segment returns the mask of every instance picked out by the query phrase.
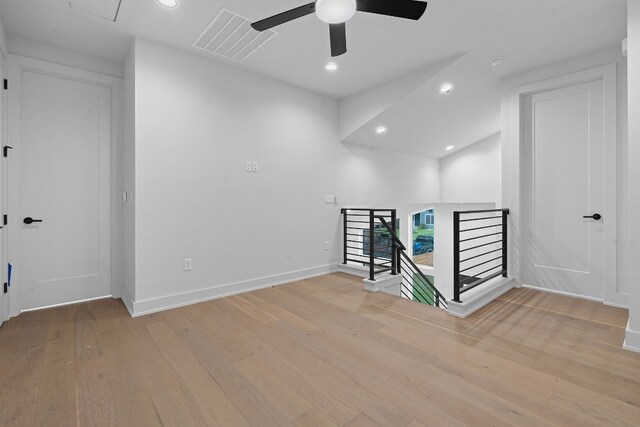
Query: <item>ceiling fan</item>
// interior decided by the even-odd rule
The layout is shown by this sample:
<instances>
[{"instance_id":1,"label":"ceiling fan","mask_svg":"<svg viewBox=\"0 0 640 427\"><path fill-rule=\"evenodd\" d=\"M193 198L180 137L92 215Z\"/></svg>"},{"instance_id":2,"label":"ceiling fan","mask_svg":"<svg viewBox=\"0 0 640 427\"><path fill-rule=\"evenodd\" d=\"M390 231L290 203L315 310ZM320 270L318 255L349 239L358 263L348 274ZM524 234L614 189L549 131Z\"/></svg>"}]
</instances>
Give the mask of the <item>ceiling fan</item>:
<instances>
[{"instance_id":1,"label":"ceiling fan","mask_svg":"<svg viewBox=\"0 0 640 427\"><path fill-rule=\"evenodd\" d=\"M258 31L264 31L315 12L319 19L329 24L330 32L331 57L339 56L347 52L346 35L346 23L357 11L415 20L420 20L427 7L427 2L411 0L317 0L313 2L284 12L259 21L252 24L253 28Z\"/></svg>"}]
</instances>

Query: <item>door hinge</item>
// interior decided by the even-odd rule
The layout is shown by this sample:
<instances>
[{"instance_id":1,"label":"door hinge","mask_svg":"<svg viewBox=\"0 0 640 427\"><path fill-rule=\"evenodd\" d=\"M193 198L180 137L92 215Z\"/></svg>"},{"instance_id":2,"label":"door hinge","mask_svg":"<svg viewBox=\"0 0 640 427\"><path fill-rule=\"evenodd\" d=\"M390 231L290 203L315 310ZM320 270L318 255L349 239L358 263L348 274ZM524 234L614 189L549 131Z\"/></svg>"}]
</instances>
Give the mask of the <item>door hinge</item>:
<instances>
[{"instance_id":1,"label":"door hinge","mask_svg":"<svg viewBox=\"0 0 640 427\"><path fill-rule=\"evenodd\" d=\"M3 225L5 225L5 227L8 223L8 216L9 215L5 214L3 216Z\"/></svg>"},{"instance_id":2,"label":"door hinge","mask_svg":"<svg viewBox=\"0 0 640 427\"><path fill-rule=\"evenodd\" d=\"M4 146L3 149L3 155L6 159L8 156L8 150L13 149L13 147L11 146Z\"/></svg>"},{"instance_id":3,"label":"door hinge","mask_svg":"<svg viewBox=\"0 0 640 427\"><path fill-rule=\"evenodd\" d=\"M4 89L7 90L8 90L8 80L6 79L4 79Z\"/></svg>"}]
</instances>

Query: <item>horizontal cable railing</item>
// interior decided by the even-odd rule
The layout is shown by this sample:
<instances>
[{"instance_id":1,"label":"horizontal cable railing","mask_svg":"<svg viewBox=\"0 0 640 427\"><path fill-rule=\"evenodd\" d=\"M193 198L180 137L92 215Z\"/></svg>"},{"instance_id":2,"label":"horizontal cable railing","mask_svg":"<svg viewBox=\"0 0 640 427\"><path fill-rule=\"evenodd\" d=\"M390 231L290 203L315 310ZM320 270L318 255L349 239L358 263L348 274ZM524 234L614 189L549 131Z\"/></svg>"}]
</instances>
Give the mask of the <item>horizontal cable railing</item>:
<instances>
[{"instance_id":1,"label":"horizontal cable railing","mask_svg":"<svg viewBox=\"0 0 640 427\"><path fill-rule=\"evenodd\" d=\"M403 298L438 307L447 308L447 302L431 281L418 267L406 252L406 247L396 235L399 225L395 209L342 209L343 221L343 263L356 263L369 267L369 280L374 281L378 275L388 272L393 275L401 274L400 294Z\"/></svg>"},{"instance_id":2,"label":"horizontal cable railing","mask_svg":"<svg viewBox=\"0 0 640 427\"><path fill-rule=\"evenodd\" d=\"M377 275L387 272L397 275L396 262L396 257L394 257L392 241L387 231L380 220L381 218L397 225L396 209L369 209L356 208L352 209L342 209L343 221L343 264L350 262L369 267L369 280L374 280Z\"/></svg>"},{"instance_id":3,"label":"horizontal cable railing","mask_svg":"<svg viewBox=\"0 0 640 427\"><path fill-rule=\"evenodd\" d=\"M459 211L453 212L453 240L454 250L453 268L454 296L453 301L461 303L461 295L497 277L507 277L508 273L507 269L508 221L509 209L497 209L493 210Z\"/></svg>"},{"instance_id":4,"label":"horizontal cable railing","mask_svg":"<svg viewBox=\"0 0 640 427\"><path fill-rule=\"evenodd\" d=\"M392 237L392 243L397 260L395 264L402 276L400 291L402 297L426 304L444 308L447 308L447 301L437 289L434 284L420 269L406 252L406 247L393 231L391 226L384 218L380 217L380 221Z\"/></svg>"}]
</instances>

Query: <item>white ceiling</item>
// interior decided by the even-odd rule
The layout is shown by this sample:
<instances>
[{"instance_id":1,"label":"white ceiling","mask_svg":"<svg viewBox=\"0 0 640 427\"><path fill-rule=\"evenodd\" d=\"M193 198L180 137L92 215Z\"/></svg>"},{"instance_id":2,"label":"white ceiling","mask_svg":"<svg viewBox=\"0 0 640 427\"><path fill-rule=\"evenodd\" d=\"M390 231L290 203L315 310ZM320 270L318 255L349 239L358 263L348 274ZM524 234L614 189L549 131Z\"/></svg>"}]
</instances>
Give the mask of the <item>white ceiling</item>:
<instances>
[{"instance_id":1,"label":"white ceiling","mask_svg":"<svg viewBox=\"0 0 640 427\"><path fill-rule=\"evenodd\" d=\"M333 97L343 98L443 59L469 51L484 62L495 56L503 56L507 59L497 72L503 76L617 44L626 35L626 0L430 0L426 15L418 22L359 13L347 25L349 53L337 59L341 70L332 74L325 72L323 66L329 59L328 27L312 15L277 28L278 34L239 66ZM9 34L32 40L43 41L109 60L123 62L134 34L201 54L206 54L192 47L192 43L223 6L254 21L303 4L309 0L179 0L179 8L165 9L154 0L123 0L115 23L70 9L52 7L42 0L0 0L0 16ZM97 0L109 8L114 0Z\"/></svg>"},{"instance_id":2,"label":"white ceiling","mask_svg":"<svg viewBox=\"0 0 640 427\"><path fill-rule=\"evenodd\" d=\"M472 52L459 58L434 75L427 78L420 86L391 105L343 140L345 142L388 149L435 158L442 158L481 140L500 132L500 78L492 69L488 62L477 58ZM440 94L440 87L446 82L455 85L449 94ZM376 134L377 126L384 126L389 130L383 135ZM446 151L447 146L454 146L454 150Z\"/></svg>"}]
</instances>

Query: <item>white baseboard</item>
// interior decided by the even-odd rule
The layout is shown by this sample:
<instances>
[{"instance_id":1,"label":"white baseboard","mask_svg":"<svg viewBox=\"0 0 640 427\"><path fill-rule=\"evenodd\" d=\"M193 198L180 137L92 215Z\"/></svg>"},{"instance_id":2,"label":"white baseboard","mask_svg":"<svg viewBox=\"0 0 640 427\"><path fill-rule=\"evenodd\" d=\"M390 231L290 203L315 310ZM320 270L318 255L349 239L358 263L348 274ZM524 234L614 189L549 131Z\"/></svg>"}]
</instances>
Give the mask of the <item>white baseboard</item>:
<instances>
[{"instance_id":1,"label":"white baseboard","mask_svg":"<svg viewBox=\"0 0 640 427\"><path fill-rule=\"evenodd\" d=\"M104 296L95 297L89 298L56 304L55 304L34 308L21 310L19 314L27 312L44 310L52 308L62 307L70 305L78 304L93 301L110 298L113 298L112 295L106 295Z\"/></svg>"},{"instance_id":2,"label":"white baseboard","mask_svg":"<svg viewBox=\"0 0 640 427\"><path fill-rule=\"evenodd\" d=\"M400 274L395 275L387 274L373 281L366 279L363 280L364 286L364 290L371 292L382 292L397 296L400 296L400 289L402 281L402 275Z\"/></svg>"},{"instance_id":3,"label":"white baseboard","mask_svg":"<svg viewBox=\"0 0 640 427\"><path fill-rule=\"evenodd\" d=\"M599 298L582 295L564 291L562 291L546 288L525 284L523 284L522 287L545 292L561 295L573 297L587 300L592 301L603 303L603 299Z\"/></svg>"},{"instance_id":4,"label":"white baseboard","mask_svg":"<svg viewBox=\"0 0 640 427\"><path fill-rule=\"evenodd\" d=\"M134 317L134 303L133 298L127 291L123 286L121 293L121 298L131 317Z\"/></svg>"},{"instance_id":5,"label":"white baseboard","mask_svg":"<svg viewBox=\"0 0 640 427\"><path fill-rule=\"evenodd\" d=\"M358 277L369 278L369 268L365 266L358 265L352 264L343 264L341 263L337 265L337 271L340 272L353 275Z\"/></svg>"},{"instance_id":6,"label":"white baseboard","mask_svg":"<svg viewBox=\"0 0 640 427\"><path fill-rule=\"evenodd\" d=\"M335 272L338 269L335 263L326 265L260 278L181 293L149 299L137 301L131 301L131 308L127 307L132 317L136 317L193 304L251 291L266 288Z\"/></svg>"},{"instance_id":7,"label":"white baseboard","mask_svg":"<svg viewBox=\"0 0 640 427\"><path fill-rule=\"evenodd\" d=\"M626 309L628 309L628 295L620 294L610 295L604 299L577 294L569 292L540 287L531 285L524 284L522 287L545 292L566 296L583 299L591 301L603 303L605 305Z\"/></svg>"},{"instance_id":8,"label":"white baseboard","mask_svg":"<svg viewBox=\"0 0 640 427\"><path fill-rule=\"evenodd\" d=\"M616 292L617 293L609 293L605 291L605 295L603 303L606 305L612 306L620 308L628 309L629 305L629 295L624 294Z\"/></svg>"},{"instance_id":9,"label":"white baseboard","mask_svg":"<svg viewBox=\"0 0 640 427\"><path fill-rule=\"evenodd\" d=\"M629 323L627 326L625 336L625 340L623 346L624 349L640 353L640 332L630 330Z\"/></svg>"},{"instance_id":10,"label":"white baseboard","mask_svg":"<svg viewBox=\"0 0 640 427\"><path fill-rule=\"evenodd\" d=\"M447 309L448 313L456 317L465 318L491 302L514 287L516 283L514 279L509 277L510 278L502 278L495 283L484 288L478 290L478 292L471 295L465 294L467 298L461 303L450 301L447 302L448 307ZM476 291L475 290L469 291L470 292Z\"/></svg>"}]
</instances>

